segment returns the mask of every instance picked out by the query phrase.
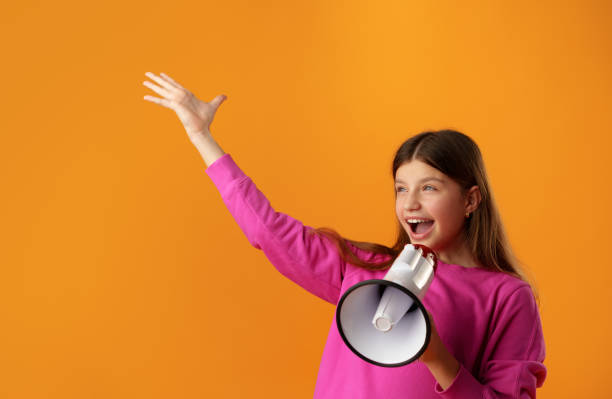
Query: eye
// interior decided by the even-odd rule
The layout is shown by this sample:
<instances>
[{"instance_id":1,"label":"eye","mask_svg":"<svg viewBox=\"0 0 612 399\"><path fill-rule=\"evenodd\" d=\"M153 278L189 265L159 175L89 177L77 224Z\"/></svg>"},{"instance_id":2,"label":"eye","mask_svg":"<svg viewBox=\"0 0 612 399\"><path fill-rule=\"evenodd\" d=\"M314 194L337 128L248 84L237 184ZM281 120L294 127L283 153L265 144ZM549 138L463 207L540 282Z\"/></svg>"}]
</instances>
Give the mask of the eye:
<instances>
[{"instance_id":1,"label":"eye","mask_svg":"<svg viewBox=\"0 0 612 399\"><path fill-rule=\"evenodd\" d=\"M434 191L437 189L433 186L429 185L425 185L424 187L423 185L423 190L426 191ZM399 192L405 189L402 187L396 187L396 192Z\"/></svg>"}]
</instances>

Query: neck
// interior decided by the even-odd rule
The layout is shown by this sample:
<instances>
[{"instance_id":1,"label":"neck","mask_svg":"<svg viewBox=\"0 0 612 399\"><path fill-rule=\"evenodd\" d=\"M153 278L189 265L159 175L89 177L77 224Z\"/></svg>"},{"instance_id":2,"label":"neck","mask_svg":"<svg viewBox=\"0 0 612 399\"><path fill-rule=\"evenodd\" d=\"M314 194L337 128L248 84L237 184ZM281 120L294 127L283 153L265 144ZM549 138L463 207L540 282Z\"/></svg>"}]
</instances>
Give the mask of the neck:
<instances>
[{"instance_id":1,"label":"neck","mask_svg":"<svg viewBox=\"0 0 612 399\"><path fill-rule=\"evenodd\" d=\"M472 255L470 250L464 237L462 235L456 242L436 252L438 259L447 264L454 264L469 268L474 267L481 267L477 259Z\"/></svg>"}]
</instances>

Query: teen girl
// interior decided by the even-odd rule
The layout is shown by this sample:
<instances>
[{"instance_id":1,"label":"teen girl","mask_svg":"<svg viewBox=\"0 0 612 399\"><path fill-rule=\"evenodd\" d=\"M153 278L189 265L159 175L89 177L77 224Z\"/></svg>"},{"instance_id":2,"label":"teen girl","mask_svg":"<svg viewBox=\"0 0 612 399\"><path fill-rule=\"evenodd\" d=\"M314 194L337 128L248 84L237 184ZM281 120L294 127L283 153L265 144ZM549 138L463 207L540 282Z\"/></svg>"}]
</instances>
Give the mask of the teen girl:
<instances>
[{"instance_id":1,"label":"teen girl","mask_svg":"<svg viewBox=\"0 0 612 399\"><path fill-rule=\"evenodd\" d=\"M190 139L199 151L207 166L206 172L219 191L223 201L251 244L262 251L281 273L315 295L335 305L348 287L367 279L381 279L407 243L423 244L435 251L438 261L435 277L423 301L428 310L432 328L430 344L418 360L402 367L389 368L373 365L356 356L341 340L334 317L323 354L314 393L315 398L403 398L533 398L546 377L544 340L538 309L530 284L525 280L512 255L488 182L480 151L475 143L466 135L450 130L421 133L405 141L397 151L392 164L398 225L397 242L391 247L345 239L332 229L308 227L286 214L275 211L254 183L220 147L213 138L209 129L216 111L227 96L219 95L209 103L200 100L169 76L145 73L155 84L148 81L143 83L162 98L145 95L145 99L176 111Z\"/></svg>"}]
</instances>

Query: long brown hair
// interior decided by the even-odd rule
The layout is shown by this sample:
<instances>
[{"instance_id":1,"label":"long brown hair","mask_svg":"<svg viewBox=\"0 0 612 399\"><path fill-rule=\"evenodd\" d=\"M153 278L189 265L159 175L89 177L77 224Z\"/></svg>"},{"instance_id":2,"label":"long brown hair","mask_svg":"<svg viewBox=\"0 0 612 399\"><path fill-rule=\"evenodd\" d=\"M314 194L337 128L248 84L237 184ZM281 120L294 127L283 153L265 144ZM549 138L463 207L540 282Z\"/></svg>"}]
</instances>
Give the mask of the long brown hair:
<instances>
[{"instance_id":1,"label":"long brown hair","mask_svg":"<svg viewBox=\"0 0 612 399\"><path fill-rule=\"evenodd\" d=\"M457 182L464 192L474 185L478 186L482 198L478 207L466 220L463 231L471 253L485 268L509 274L529 283L537 300L538 295L532 279L526 276L512 250L506 234L490 188L482 156L477 144L465 134L452 130L440 130L423 132L406 140L398 149L392 163L392 176L394 181L398 167L413 160L419 160L435 168ZM387 270L411 239L397 219L397 238L395 244L390 247L375 243L355 241L343 237L333 229L326 227L311 229L308 234L317 234L329 238L337 247L344 261L368 270ZM371 253L389 255L389 259L376 263L368 262L358 258L348 244Z\"/></svg>"}]
</instances>

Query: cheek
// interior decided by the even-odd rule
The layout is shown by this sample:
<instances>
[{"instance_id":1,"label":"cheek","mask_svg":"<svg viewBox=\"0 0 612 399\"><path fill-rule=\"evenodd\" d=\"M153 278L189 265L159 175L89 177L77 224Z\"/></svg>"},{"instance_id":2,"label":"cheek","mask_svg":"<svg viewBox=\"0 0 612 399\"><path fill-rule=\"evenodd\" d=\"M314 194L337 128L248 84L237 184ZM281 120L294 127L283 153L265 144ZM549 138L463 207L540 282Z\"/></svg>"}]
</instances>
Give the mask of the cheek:
<instances>
[{"instance_id":1,"label":"cheek","mask_svg":"<svg viewBox=\"0 0 612 399\"><path fill-rule=\"evenodd\" d=\"M403 221L403 211L400 204L397 201L396 203L396 207L395 211L396 213L396 217L400 223L401 222Z\"/></svg>"},{"instance_id":2,"label":"cheek","mask_svg":"<svg viewBox=\"0 0 612 399\"><path fill-rule=\"evenodd\" d=\"M430 204L429 211L436 219L439 223L439 225L445 228L449 228L453 229L456 225L460 225L462 221L461 215L463 211L457 207L457 201L436 201L431 203Z\"/></svg>"}]
</instances>

